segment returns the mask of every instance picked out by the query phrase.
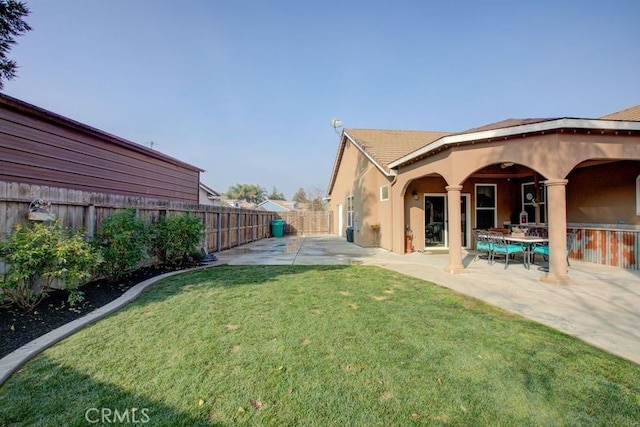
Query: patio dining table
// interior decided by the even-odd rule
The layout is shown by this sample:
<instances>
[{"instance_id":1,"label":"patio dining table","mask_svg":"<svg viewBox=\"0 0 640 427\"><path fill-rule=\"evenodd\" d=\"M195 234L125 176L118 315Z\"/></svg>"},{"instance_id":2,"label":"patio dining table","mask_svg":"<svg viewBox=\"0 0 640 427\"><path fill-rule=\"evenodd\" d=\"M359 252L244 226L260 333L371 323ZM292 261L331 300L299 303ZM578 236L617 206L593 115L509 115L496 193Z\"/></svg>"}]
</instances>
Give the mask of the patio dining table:
<instances>
[{"instance_id":1,"label":"patio dining table","mask_svg":"<svg viewBox=\"0 0 640 427\"><path fill-rule=\"evenodd\" d=\"M531 263L532 249L534 244L548 244L549 240L547 237L531 236L522 236L504 235L505 241L512 243L526 244L526 249L525 254L526 260L525 267L528 269Z\"/></svg>"}]
</instances>

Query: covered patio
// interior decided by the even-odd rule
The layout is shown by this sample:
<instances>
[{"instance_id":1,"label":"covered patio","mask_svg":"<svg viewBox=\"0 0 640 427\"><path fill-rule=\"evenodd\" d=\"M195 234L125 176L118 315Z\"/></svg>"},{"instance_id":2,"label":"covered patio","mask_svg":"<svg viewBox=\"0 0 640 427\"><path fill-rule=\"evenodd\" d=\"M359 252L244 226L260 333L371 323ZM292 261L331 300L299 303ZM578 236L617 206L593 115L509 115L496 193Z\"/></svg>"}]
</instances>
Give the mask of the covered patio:
<instances>
[{"instance_id":1,"label":"covered patio","mask_svg":"<svg viewBox=\"0 0 640 427\"><path fill-rule=\"evenodd\" d=\"M530 119L522 121L509 120L440 139L389 164L397 173L392 188L393 204L393 218L405 218L393 223L393 252L405 253L407 230L412 237L413 249L420 251L448 250L448 261L444 271L461 274L469 267L463 263L463 249L474 247L471 230L475 228L500 228L525 222L527 228L537 227L549 237L549 254L548 271L539 278L543 281L558 284L574 283L567 269L567 231L577 229L580 240L588 238L586 230L598 227L612 231L628 231L630 237L622 237L622 246L634 246L638 236L637 180L640 175L640 122L564 118L560 119ZM623 247L614 256L628 257L635 265L635 256ZM606 250L614 251L610 243Z\"/></svg>"}]
</instances>

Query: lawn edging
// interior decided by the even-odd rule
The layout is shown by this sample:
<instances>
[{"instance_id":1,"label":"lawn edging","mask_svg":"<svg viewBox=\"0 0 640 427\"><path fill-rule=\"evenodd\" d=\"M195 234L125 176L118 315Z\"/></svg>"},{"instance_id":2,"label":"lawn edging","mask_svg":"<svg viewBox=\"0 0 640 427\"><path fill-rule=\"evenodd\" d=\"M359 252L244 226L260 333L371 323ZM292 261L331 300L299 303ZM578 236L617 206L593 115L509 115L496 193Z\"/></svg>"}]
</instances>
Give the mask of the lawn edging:
<instances>
[{"instance_id":1,"label":"lawn edging","mask_svg":"<svg viewBox=\"0 0 640 427\"><path fill-rule=\"evenodd\" d=\"M212 263L206 265L188 269L169 272L150 278L133 286L118 298L78 319L72 321L49 332L37 338L8 354L0 360L0 386L28 361L48 348L83 328L98 321L103 318L113 313L137 298L151 286L164 279L175 275L193 271L226 265L226 263Z\"/></svg>"}]
</instances>

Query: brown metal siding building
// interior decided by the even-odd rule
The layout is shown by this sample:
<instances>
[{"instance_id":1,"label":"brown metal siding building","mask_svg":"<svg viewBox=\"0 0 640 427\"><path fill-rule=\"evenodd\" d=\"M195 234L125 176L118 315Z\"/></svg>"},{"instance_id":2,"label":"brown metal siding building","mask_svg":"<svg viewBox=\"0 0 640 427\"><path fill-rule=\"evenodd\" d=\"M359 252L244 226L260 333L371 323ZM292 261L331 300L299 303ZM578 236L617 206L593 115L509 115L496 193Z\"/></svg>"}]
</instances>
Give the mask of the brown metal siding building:
<instances>
[{"instance_id":1,"label":"brown metal siding building","mask_svg":"<svg viewBox=\"0 0 640 427\"><path fill-rule=\"evenodd\" d=\"M199 195L199 176L201 169L137 144L5 95L0 93L0 181L16 182L81 190L95 192L174 200L197 204Z\"/></svg>"}]
</instances>

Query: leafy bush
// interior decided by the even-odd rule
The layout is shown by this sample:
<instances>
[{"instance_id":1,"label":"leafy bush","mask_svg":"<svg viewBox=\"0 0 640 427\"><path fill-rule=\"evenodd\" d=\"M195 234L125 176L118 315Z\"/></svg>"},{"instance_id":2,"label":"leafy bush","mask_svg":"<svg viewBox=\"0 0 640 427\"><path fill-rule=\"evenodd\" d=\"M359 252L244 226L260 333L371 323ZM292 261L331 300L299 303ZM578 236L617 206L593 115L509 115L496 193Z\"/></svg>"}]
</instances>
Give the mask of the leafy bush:
<instances>
[{"instance_id":1,"label":"leafy bush","mask_svg":"<svg viewBox=\"0 0 640 427\"><path fill-rule=\"evenodd\" d=\"M183 267L193 263L201 259L202 255L199 250L201 235L203 227L201 219L189 214L178 216L167 216L160 219L153 229L153 237L155 245L157 258L164 264L175 267Z\"/></svg>"},{"instance_id":2,"label":"leafy bush","mask_svg":"<svg viewBox=\"0 0 640 427\"><path fill-rule=\"evenodd\" d=\"M73 305L84 298L77 287L92 277L92 271L100 263L100 258L96 251L85 241L80 233L71 234L57 222L51 225L45 225L41 223L34 223L27 226L16 225L14 232L4 242L0 242L0 257L4 259L8 269L3 275L0 284L3 298L26 309L31 310L44 298L55 280L59 280L69 292L68 302Z\"/></svg>"},{"instance_id":3,"label":"leafy bush","mask_svg":"<svg viewBox=\"0 0 640 427\"><path fill-rule=\"evenodd\" d=\"M111 215L102 222L100 231L96 236L95 244L99 249L103 259L101 271L109 280L116 280L125 274L139 267L147 256L148 248L147 228L143 220L136 216L135 210L126 210Z\"/></svg>"}]
</instances>

